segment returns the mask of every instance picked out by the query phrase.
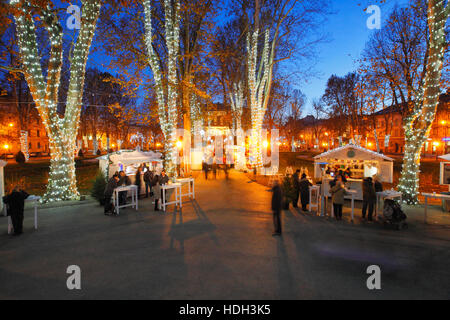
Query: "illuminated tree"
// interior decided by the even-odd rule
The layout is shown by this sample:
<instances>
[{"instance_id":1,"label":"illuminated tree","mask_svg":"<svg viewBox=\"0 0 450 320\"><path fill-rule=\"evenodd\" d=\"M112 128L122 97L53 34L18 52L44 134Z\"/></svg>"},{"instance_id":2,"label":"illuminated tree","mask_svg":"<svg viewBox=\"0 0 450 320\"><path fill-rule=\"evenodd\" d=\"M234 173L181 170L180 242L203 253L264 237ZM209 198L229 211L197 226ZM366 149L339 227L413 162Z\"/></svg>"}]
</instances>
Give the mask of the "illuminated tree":
<instances>
[{"instance_id":1,"label":"illuminated tree","mask_svg":"<svg viewBox=\"0 0 450 320\"><path fill-rule=\"evenodd\" d=\"M46 192L42 200L48 202L79 199L76 183L74 155L76 148L76 142L83 92L85 68L101 5L101 0L88 0L82 1L82 16L79 33L70 56L70 79L64 116L60 116L58 112L58 98L63 60L63 29L58 20L57 11L49 1L36 1L14 0L9 3L16 23L17 40L23 65L23 71L35 103L47 132L51 157L49 179ZM50 50L47 70L44 71L41 64L36 31L38 23L42 23L48 33L48 37Z\"/></svg>"},{"instance_id":2,"label":"illuminated tree","mask_svg":"<svg viewBox=\"0 0 450 320\"><path fill-rule=\"evenodd\" d=\"M175 157L177 152L176 145L176 127L178 119L178 110L177 106L178 100L178 91L177 62L179 51L180 0L175 0L172 6L172 1L168 0L164 0L165 26L165 40L167 48L166 68L167 74L162 73L161 65L164 63L157 54L153 46L152 19L152 9L150 0L144 0L143 4L145 12L145 38L148 55L148 59L153 75L158 105L158 114L161 128L165 138L165 169L169 175L176 175Z\"/></svg>"},{"instance_id":3,"label":"illuminated tree","mask_svg":"<svg viewBox=\"0 0 450 320\"><path fill-rule=\"evenodd\" d=\"M405 139L405 149L402 172L400 180L399 189L404 194L404 200L411 205L417 203L417 199L419 188L419 177L420 157L421 151L428 138L435 117L441 91L440 83L444 62L444 56L447 45L445 28L450 12L450 5L448 1L440 0L428 0L428 19L429 39L427 47L427 62L425 68L425 74L423 83L413 104L412 112L408 115L404 121Z\"/></svg>"}]
</instances>

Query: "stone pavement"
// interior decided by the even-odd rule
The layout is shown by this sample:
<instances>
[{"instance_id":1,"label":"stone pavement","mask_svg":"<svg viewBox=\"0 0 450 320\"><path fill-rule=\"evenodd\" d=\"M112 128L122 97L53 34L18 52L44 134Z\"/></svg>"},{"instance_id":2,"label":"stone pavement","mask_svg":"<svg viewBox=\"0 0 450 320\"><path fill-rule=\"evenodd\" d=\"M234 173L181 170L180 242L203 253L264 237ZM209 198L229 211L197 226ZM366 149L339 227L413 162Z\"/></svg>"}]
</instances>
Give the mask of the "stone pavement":
<instances>
[{"instance_id":1,"label":"stone pavement","mask_svg":"<svg viewBox=\"0 0 450 320\"><path fill-rule=\"evenodd\" d=\"M284 235L279 238L271 236L272 218L269 205L271 194L265 187L250 181L241 173L231 172L229 181L222 176L217 180L205 180L201 174L196 179L196 201L185 201L181 212L170 207L167 214L152 211L152 203L146 199L140 202L139 212L129 208L122 211L120 217L106 217L100 206L86 205L40 210L39 230L33 231L31 210L26 212L25 233L19 237L6 236L6 218L0 218L0 299L36 298L41 299L129 299L320 299L435 298L450 299L450 230L445 226L424 225L414 221L408 230L398 231L387 229L377 224L361 224L358 218L353 224L348 221L338 222L331 219L301 213L292 209L283 213ZM66 268L70 265L79 265L82 271L82 290L69 291L66 287ZM380 265L382 273L381 280L382 290L370 292L366 286L366 268L373 264Z\"/></svg>"}]
</instances>

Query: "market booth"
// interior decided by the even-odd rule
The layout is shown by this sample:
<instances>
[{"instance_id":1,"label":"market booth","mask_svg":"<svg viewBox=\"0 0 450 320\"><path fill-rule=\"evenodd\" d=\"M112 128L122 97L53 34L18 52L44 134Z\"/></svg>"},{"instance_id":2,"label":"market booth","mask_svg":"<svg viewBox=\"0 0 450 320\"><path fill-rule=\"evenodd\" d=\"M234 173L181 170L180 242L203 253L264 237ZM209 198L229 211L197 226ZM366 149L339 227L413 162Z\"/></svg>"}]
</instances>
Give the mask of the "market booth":
<instances>
[{"instance_id":1,"label":"market booth","mask_svg":"<svg viewBox=\"0 0 450 320\"><path fill-rule=\"evenodd\" d=\"M445 161L440 163L440 184L443 185L449 185L449 192L450 190L450 154L445 155L439 157L445 160Z\"/></svg>"},{"instance_id":2,"label":"market booth","mask_svg":"<svg viewBox=\"0 0 450 320\"><path fill-rule=\"evenodd\" d=\"M163 168L162 153L150 151L147 152L135 150L120 150L97 158L99 161L99 167L108 179L112 177L115 172L124 171L134 185L135 179L135 175L139 166L145 164L150 170L154 170L159 174ZM141 189L141 194L145 193L145 187L143 181L143 177L141 177L142 182Z\"/></svg>"},{"instance_id":3,"label":"market booth","mask_svg":"<svg viewBox=\"0 0 450 320\"><path fill-rule=\"evenodd\" d=\"M381 182L393 183L393 159L381 154L354 144L348 144L331 150L314 157L314 175L315 179L321 179L324 190L324 195L329 195L329 182L334 179L334 175L326 173L328 168L337 168L343 171L349 169L351 173L350 178L347 179L346 187L356 191L355 200L362 200L362 182L364 178L376 175Z\"/></svg>"}]
</instances>

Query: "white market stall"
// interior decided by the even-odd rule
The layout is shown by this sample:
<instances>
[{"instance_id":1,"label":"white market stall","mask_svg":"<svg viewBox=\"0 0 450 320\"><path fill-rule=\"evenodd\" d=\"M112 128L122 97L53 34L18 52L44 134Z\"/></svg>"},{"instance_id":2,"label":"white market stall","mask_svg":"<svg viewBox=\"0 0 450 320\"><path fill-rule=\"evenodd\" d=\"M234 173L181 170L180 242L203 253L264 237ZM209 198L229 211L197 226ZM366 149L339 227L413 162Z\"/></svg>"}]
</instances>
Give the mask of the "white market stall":
<instances>
[{"instance_id":1,"label":"white market stall","mask_svg":"<svg viewBox=\"0 0 450 320\"><path fill-rule=\"evenodd\" d=\"M148 151L149 152L134 150L120 150L97 158L99 161L99 167L108 179L112 177L115 172L124 171L134 185L135 179L135 175L139 166L145 164L149 170L153 170L159 175L163 168L162 154L158 152ZM141 194L145 193L145 187L141 184ZM141 178L143 185L143 175Z\"/></svg>"},{"instance_id":2,"label":"white market stall","mask_svg":"<svg viewBox=\"0 0 450 320\"><path fill-rule=\"evenodd\" d=\"M347 144L347 145L336 148L316 156L314 166L314 177L317 179L322 179L323 186L325 196L329 194L329 181L335 178L326 172L328 168L336 168L343 171L349 169L351 173L350 178L347 179L346 187L357 191L355 198L357 200L362 200L362 182L364 178L376 175L381 182L393 183L393 159L384 155L354 144Z\"/></svg>"}]
</instances>

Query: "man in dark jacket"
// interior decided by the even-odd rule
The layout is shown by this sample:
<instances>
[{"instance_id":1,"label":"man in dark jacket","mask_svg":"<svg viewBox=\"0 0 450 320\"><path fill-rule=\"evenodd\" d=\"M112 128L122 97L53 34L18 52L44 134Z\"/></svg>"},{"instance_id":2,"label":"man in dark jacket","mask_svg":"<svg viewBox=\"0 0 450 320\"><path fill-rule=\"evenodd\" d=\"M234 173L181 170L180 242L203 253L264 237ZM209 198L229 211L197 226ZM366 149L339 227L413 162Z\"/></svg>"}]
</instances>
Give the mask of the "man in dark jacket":
<instances>
[{"instance_id":1,"label":"man in dark jacket","mask_svg":"<svg viewBox=\"0 0 450 320\"><path fill-rule=\"evenodd\" d=\"M159 178L159 183L160 185L164 185L168 183L169 182L169 178L166 174L165 170L162 170L161 175Z\"/></svg>"},{"instance_id":2,"label":"man in dark jacket","mask_svg":"<svg viewBox=\"0 0 450 320\"><path fill-rule=\"evenodd\" d=\"M308 206L310 200L309 197L309 187L313 185L311 183L307 178L307 177L305 173L303 173L300 181L299 182L299 187L301 202L302 207L302 211L307 211L307 204Z\"/></svg>"},{"instance_id":3,"label":"man in dark jacket","mask_svg":"<svg viewBox=\"0 0 450 320\"><path fill-rule=\"evenodd\" d=\"M149 194L149 189L151 194L152 189L153 180L153 176L154 176L152 171L150 171L147 167L147 171L144 174L144 178L146 194L146 198L148 198Z\"/></svg>"},{"instance_id":4,"label":"man in dark jacket","mask_svg":"<svg viewBox=\"0 0 450 320\"><path fill-rule=\"evenodd\" d=\"M368 210L368 221L372 221L372 217L374 208L374 206L376 199L376 194L374 186L371 177L369 177L363 180L363 203L362 214L362 218L365 219L367 208Z\"/></svg>"},{"instance_id":5,"label":"man in dark jacket","mask_svg":"<svg viewBox=\"0 0 450 320\"><path fill-rule=\"evenodd\" d=\"M294 190L293 207L296 208L298 207L298 203L299 197L300 187L299 183L300 177L299 179L300 170L296 170L292 177Z\"/></svg>"},{"instance_id":6,"label":"man in dark jacket","mask_svg":"<svg viewBox=\"0 0 450 320\"><path fill-rule=\"evenodd\" d=\"M115 189L118 185L119 180L119 176L115 174L109 180L105 189L104 194L104 211L105 215L107 215L114 212L113 208L114 210L111 200L112 197Z\"/></svg>"},{"instance_id":7,"label":"man in dark jacket","mask_svg":"<svg viewBox=\"0 0 450 320\"><path fill-rule=\"evenodd\" d=\"M21 190L19 186L16 186L11 193L3 198L3 202L7 205L7 213L11 218L14 230L14 235L18 235L22 234L23 230L24 208L24 203L25 199L29 196L25 191Z\"/></svg>"},{"instance_id":8,"label":"man in dark jacket","mask_svg":"<svg viewBox=\"0 0 450 320\"><path fill-rule=\"evenodd\" d=\"M282 231L281 226L281 217L282 201L283 197L281 188L279 184L279 181L275 180L274 185L272 189L273 194L272 197L272 207L273 215L274 231L272 235L277 236L281 235Z\"/></svg>"}]
</instances>

